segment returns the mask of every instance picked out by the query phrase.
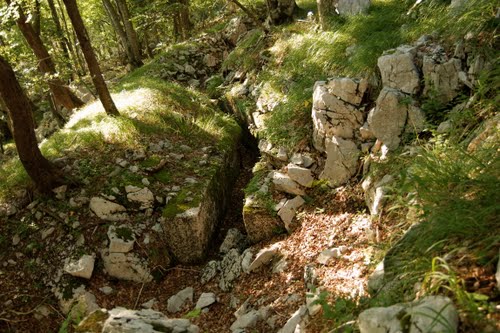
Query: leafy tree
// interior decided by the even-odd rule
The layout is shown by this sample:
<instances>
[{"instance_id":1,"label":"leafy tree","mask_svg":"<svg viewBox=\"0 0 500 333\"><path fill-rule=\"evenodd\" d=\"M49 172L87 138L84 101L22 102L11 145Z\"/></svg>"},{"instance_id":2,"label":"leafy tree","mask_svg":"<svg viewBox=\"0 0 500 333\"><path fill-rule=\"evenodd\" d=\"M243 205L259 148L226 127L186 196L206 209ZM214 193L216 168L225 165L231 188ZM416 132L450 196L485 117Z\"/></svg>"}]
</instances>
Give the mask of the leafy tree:
<instances>
[{"instance_id":1,"label":"leafy tree","mask_svg":"<svg viewBox=\"0 0 500 333\"><path fill-rule=\"evenodd\" d=\"M24 37L36 56L38 63L39 70L49 77L47 81L54 98L56 104L64 107L70 110L81 106L84 104L69 88L59 77L54 63L40 36L29 21L20 5L12 0L4 0L13 11L16 18L16 23Z\"/></svg>"},{"instance_id":2,"label":"leafy tree","mask_svg":"<svg viewBox=\"0 0 500 333\"><path fill-rule=\"evenodd\" d=\"M32 113L31 103L20 86L14 73L9 63L5 59L0 56L0 95L6 105L12 128L12 132L20 160L38 190L42 193L48 194L54 188L62 184L62 175L42 154L38 147L34 129L35 129Z\"/></svg>"},{"instance_id":3,"label":"leafy tree","mask_svg":"<svg viewBox=\"0 0 500 333\"><path fill-rule=\"evenodd\" d=\"M86 29L75 0L63 0L69 17L71 21L78 39L85 58L95 87L105 110L107 114L115 116L120 115L112 99L106 84L92 46Z\"/></svg>"}]
</instances>

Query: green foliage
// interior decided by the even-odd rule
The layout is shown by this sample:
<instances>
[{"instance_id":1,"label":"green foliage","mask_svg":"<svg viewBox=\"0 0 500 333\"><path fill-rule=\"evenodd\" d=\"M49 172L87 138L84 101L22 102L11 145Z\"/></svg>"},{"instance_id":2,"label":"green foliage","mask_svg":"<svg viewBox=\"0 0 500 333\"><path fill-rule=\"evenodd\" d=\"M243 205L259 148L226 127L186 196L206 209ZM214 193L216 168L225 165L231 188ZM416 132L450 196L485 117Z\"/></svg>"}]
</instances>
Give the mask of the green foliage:
<instances>
[{"instance_id":1,"label":"green foliage","mask_svg":"<svg viewBox=\"0 0 500 333\"><path fill-rule=\"evenodd\" d=\"M224 61L222 65L222 70L229 70L227 69L235 70L250 71L256 69L258 66L260 59L259 53L265 48L264 32L258 28L247 33L244 39L238 43L238 44L235 48Z\"/></svg>"},{"instance_id":2,"label":"green foliage","mask_svg":"<svg viewBox=\"0 0 500 333\"><path fill-rule=\"evenodd\" d=\"M342 328L341 332L354 332L353 321L361 311L361 309L356 301L349 298L338 297L331 303L329 302L330 294L326 291L321 291L317 299L312 302L313 305L320 304L323 311L323 316L326 320L331 321L333 327ZM306 297L314 297L314 294L307 294ZM330 332L336 332L339 330L337 329Z\"/></svg>"},{"instance_id":3,"label":"green foliage","mask_svg":"<svg viewBox=\"0 0 500 333\"><path fill-rule=\"evenodd\" d=\"M198 318L201 314L202 313L202 309L194 309L183 316L183 318L188 319Z\"/></svg>"}]
</instances>

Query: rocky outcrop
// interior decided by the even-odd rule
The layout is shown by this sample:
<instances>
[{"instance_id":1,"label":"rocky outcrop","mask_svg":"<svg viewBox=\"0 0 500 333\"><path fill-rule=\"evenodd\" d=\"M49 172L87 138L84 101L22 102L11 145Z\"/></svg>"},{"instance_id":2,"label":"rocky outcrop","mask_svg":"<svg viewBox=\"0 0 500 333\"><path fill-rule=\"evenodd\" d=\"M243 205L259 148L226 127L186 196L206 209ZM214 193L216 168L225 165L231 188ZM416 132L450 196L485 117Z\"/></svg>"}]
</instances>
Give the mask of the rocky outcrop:
<instances>
[{"instance_id":1,"label":"rocky outcrop","mask_svg":"<svg viewBox=\"0 0 500 333\"><path fill-rule=\"evenodd\" d=\"M199 190L200 200L195 206L173 216L167 218L161 223L165 234L165 240L166 244L173 254L176 259L182 263L193 263L199 261L205 257L207 248L211 239L213 233L219 220L226 211L232 187L236 179L239 165L239 157L236 144L239 138L237 137L233 146L222 159L221 163L215 167L210 179L200 186Z\"/></svg>"},{"instance_id":2,"label":"rocky outcrop","mask_svg":"<svg viewBox=\"0 0 500 333\"><path fill-rule=\"evenodd\" d=\"M358 168L358 160L360 155L360 151L354 141L346 140L335 136L326 140L326 149L327 157L324 169L320 176L320 178L328 181L331 186L337 186L343 184L348 181L351 177L355 175Z\"/></svg>"},{"instance_id":3,"label":"rocky outcrop","mask_svg":"<svg viewBox=\"0 0 500 333\"><path fill-rule=\"evenodd\" d=\"M369 8L371 4L371 0L338 0L336 6L338 11L340 15L355 15L365 13Z\"/></svg>"},{"instance_id":4,"label":"rocky outcrop","mask_svg":"<svg viewBox=\"0 0 500 333\"><path fill-rule=\"evenodd\" d=\"M398 304L385 308L371 308L362 312L358 318L360 333L396 333L405 330L411 333L426 332L432 333L445 332L457 332L458 322L458 313L452 302L449 298L441 296L429 296L411 303Z\"/></svg>"},{"instance_id":5,"label":"rocky outcrop","mask_svg":"<svg viewBox=\"0 0 500 333\"><path fill-rule=\"evenodd\" d=\"M169 332L197 333L201 330L195 325L191 324L188 319L170 319L161 313L150 309L138 310L131 310L124 308L118 307L111 310L99 310L94 312L82 320L75 330L76 332L87 333L114 333L137 332L146 333Z\"/></svg>"},{"instance_id":6,"label":"rocky outcrop","mask_svg":"<svg viewBox=\"0 0 500 333\"><path fill-rule=\"evenodd\" d=\"M420 78L419 71L415 63L415 58L417 51L416 47L404 45L394 50L390 50L378 59L378 66L381 73L383 86L390 88L397 89L408 94L415 94L419 92L420 88Z\"/></svg>"}]
</instances>

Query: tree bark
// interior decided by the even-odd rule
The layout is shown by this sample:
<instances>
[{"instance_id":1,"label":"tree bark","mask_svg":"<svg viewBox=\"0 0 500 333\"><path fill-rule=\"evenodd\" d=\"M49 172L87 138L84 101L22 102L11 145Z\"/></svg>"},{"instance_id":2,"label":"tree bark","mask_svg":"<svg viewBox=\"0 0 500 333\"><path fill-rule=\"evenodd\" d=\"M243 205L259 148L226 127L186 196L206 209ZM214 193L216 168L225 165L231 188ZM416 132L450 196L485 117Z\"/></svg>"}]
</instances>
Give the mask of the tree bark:
<instances>
[{"instance_id":1,"label":"tree bark","mask_svg":"<svg viewBox=\"0 0 500 333\"><path fill-rule=\"evenodd\" d=\"M189 8L189 0L177 0L176 2L178 5L173 15L174 33L177 40L185 40L189 38L191 34L192 24L190 19Z\"/></svg>"},{"instance_id":2,"label":"tree bark","mask_svg":"<svg viewBox=\"0 0 500 333\"><path fill-rule=\"evenodd\" d=\"M320 25L323 30L327 30L327 17L335 13L335 4L338 0L317 0L318 16Z\"/></svg>"},{"instance_id":3,"label":"tree bark","mask_svg":"<svg viewBox=\"0 0 500 333\"><path fill-rule=\"evenodd\" d=\"M7 106L7 111L12 124L14 141L15 141L20 160L38 190L45 194L50 194L52 189L62 184L62 177L60 172L44 157L39 149L34 130L34 123L30 103L24 92L20 86L10 65L0 56L0 88L0 94L2 98Z\"/></svg>"},{"instance_id":4,"label":"tree bark","mask_svg":"<svg viewBox=\"0 0 500 333\"><path fill-rule=\"evenodd\" d=\"M138 39L137 34L130 19L130 14L125 0L116 0L116 2L125 30L127 37L134 59L134 63L137 68L143 65L140 45Z\"/></svg>"},{"instance_id":5,"label":"tree bark","mask_svg":"<svg viewBox=\"0 0 500 333\"><path fill-rule=\"evenodd\" d=\"M89 39L87 31L85 27L76 3L76 0L63 0L69 17L75 30L78 39L94 84L106 113L117 117L119 113L112 99L104 79L93 49Z\"/></svg>"},{"instance_id":6,"label":"tree bark","mask_svg":"<svg viewBox=\"0 0 500 333\"><path fill-rule=\"evenodd\" d=\"M19 17L16 22L26 40L35 54L38 60L38 66L41 72L50 75L48 81L49 87L55 99L57 104L62 106L69 110L85 105L64 83L60 78L54 77L57 73L56 69L51 57L43 43L40 37L36 32L30 23L27 22L27 19L21 8L18 9ZM11 5L11 0L5 0L8 5Z\"/></svg>"},{"instance_id":7,"label":"tree bark","mask_svg":"<svg viewBox=\"0 0 500 333\"><path fill-rule=\"evenodd\" d=\"M53 0L48 0L48 2L51 14L55 27L57 36L59 37L58 44L62 51L63 55L66 60L68 68L70 71L72 70L71 61L69 50L70 45L67 38L65 37L54 2ZM77 62L75 59L75 65Z\"/></svg>"},{"instance_id":8,"label":"tree bark","mask_svg":"<svg viewBox=\"0 0 500 333\"><path fill-rule=\"evenodd\" d=\"M294 13L297 7L295 0L266 0L267 10L268 14L268 18L272 24L281 24L287 22L292 21Z\"/></svg>"},{"instance_id":9,"label":"tree bark","mask_svg":"<svg viewBox=\"0 0 500 333\"><path fill-rule=\"evenodd\" d=\"M135 62L135 58L133 53L132 48L128 40L127 35L121 23L120 17L116 11L116 10L112 3L108 0L102 0L104 6L110 18L112 26L113 26L114 30L118 36L122 46L125 51L126 56L130 65L135 68L140 66Z\"/></svg>"}]
</instances>

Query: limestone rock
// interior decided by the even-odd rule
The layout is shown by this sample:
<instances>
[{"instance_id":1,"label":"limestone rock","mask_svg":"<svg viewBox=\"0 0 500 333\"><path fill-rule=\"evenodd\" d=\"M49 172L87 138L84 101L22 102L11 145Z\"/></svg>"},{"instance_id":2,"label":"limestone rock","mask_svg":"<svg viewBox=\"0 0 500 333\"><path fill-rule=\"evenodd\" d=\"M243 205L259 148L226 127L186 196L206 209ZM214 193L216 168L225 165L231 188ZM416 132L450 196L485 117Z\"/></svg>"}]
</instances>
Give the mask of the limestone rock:
<instances>
[{"instance_id":1,"label":"limestone rock","mask_svg":"<svg viewBox=\"0 0 500 333\"><path fill-rule=\"evenodd\" d=\"M405 329L410 333L428 332L428 333L451 332L457 332L458 322L458 313L452 302L449 298L441 296L428 296L424 298L410 303L399 304L384 308L371 308L362 312L358 317L359 328L361 333L394 333L401 332ZM403 323L401 318L405 318L410 328L403 328Z\"/></svg>"},{"instance_id":2,"label":"limestone rock","mask_svg":"<svg viewBox=\"0 0 500 333\"><path fill-rule=\"evenodd\" d=\"M420 86L420 79L419 72L415 64L416 48L409 46L402 46L394 50L391 50L386 54L382 56L378 59L378 66L380 70L382 78L382 82L385 87L393 88L409 94L415 94L419 92Z\"/></svg>"},{"instance_id":3,"label":"limestone rock","mask_svg":"<svg viewBox=\"0 0 500 333\"><path fill-rule=\"evenodd\" d=\"M127 226L121 226L117 227L113 225L108 228L107 235L110 241L109 248L109 252L114 253L125 253L130 252L133 248L135 241L135 236L132 230Z\"/></svg>"},{"instance_id":4,"label":"limestone rock","mask_svg":"<svg viewBox=\"0 0 500 333\"><path fill-rule=\"evenodd\" d=\"M69 274L76 277L81 277L86 279L90 279L94 268L94 264L95 260L94 256L88 255L83 255L79 260L75 261L70 261L65 265L64 270Z\"/></svg>"},{"instance_id":5,"label":"limestone rock","mask_svg":"<svg viewBox=\"0 0 500 333\"><path fill-rule=\"evenodd\" d=\"M126 208L120 205L102 198L98 197L93 197L90 201L90 209L100 218L104 220L111 221L122 221L128 219L128 216L126 212Z\"/></svg>"},{"instance_id":6,"label":"limestone rock","mask_svg":"<svg viewBox=\"0 0 500 333\"><path fill-rule=\"evenodd\" d=\"M408 113L408 107L404 102L406 96L402 93L396 90L389 88L383 88L376 102L376 107L369 112L368 119L369 126L376 138L382 142L387 147L392 150L398 148L400 141L400 136L406 124Z\"/></svg>"},{"instance_id":7,"label":"limestone rock","mask_svg":"<svg viewBox=\"0 0 500 333\"><path fill-rule=\"evenodd\" d=\"M196 304L195 308L198 309L202 309L207 307L211 305L216 302L216 297L214 293L202 293Z\"/></svg>"},{"instance_id":8,"label":"limestone rock","mask_svg":"<svg viewBox=\"0 0 500 333\"><path fill-rule=\"evenodd\" d=\"M136 332L147 333L174 332L197 333L200 331L198 327L190 323L189 319L168 319L164 314L150 309L136 310L130 310L118 307L108 311L99 310L91 314L82 321L77 328L77 331L83 330L89 333L115 333Z\"/></svg>"},{"instance_id":9,"label":"limestone rock","mask_svg":"<svg viewBox=\"0 0 500 333\"><path fill-rule=\"evenodd\" d=\"M458 95L460 90L463 85L459 78L459 73L462 69L461 61L454 58L448 61L441 63L437 62L432 56L424 56L423 61L423 72L425 84L424 94L431 95L443 103L447 103L454 99Z\"/></svg>"},{"instance_id":10,"label":"limestone rock","mask_svg":"<svg viewBox=\"0 0 500 333\"><path fill-rule=\"evenodd\" d=\"M239 230L235 228L230 228L232 229L229 229L223 242L220 247L219 252L224 254L227 253L232 249L237 249L242 250L245 248L247 241L246 243L246 238Z\"/></svg>"},{"instance_id":11,"label":"limestone rock","mask_svg":"<svg viewBox=\"0 0 500 333\"><path fill-rule=\"evenodd\" d=\"M331 94L346 102L355 106L360 106L366 92L368 88L368 81L365 79L358 80L350 78L337 78L333 79L329 79L325 85L329 92Z\"/></svg>"},{"instance_id":12,"label":"limestone rock","mask_svg":"<svg viewBox=\"0 0 500 333\"><path fill-rule=\"evenodd\" d=\"M101 255L105 269L107 274L118 279L144 283L152 281L152 277L147 267L144 262L133 254L117 253L111 253L106 250L101 252Z\"/></svg>"},{"instance_id":13,"label":"limestone rock","mask_svg":"<svg viewBox=\"0 0 500 333\"><path fill-rule=\"evenodd\" d=\"M296 198L286 201L283 207L279 210L278 215L282 220L288 232L291 233L295 229L296 225L292 224L294 218L297 211L305 202L303 198L299 196L294 197Z\"/></svg>"},{"instance_id":14,"label":"limestone rock","mask_svg":"<svg viewBox=\"0 0 500 333\"><path fill-rule=\"evenodd\" d=\"M314 180L314 178L310 169L300 167L293 164L289 164L287 168L288 170L287 175L293 180L299 184L305 187L311 187Z\"/></svg>"},{"instance_id":15,"label":"limestone rock","mask_svg":"<svg viewBox=\"0 0 500 333\"><path fill-rule=\"evenodd\" d=\"M425 115L423 111L419 108L415 106L411 105L408 108L408 114L407 122L405 128L405 132L408 133L418 133L422 132L425 128Z\"/></svg>"},{"instance_id":16,"label":"limestone rock","mask_svg":"<svg viewBox=\"0 0 500 333\"><path fill-rule=\"evenodd\" d=\"M370 292L376 292L382 288L385 274L384 263L382 260L376 267L373 273L369 276L368 281L368 288Z\"/></svg>"},{"instance_id":17,"label":"limestone rock","mask_svg":"<svg viewBox=\"0 0 500 333\"><path fill-rule=\"evenodd\" d=\"M327 265L329 261L333 258L337 259L341 257L343 252L345 252L346 248L345 246L341 246L341 247L330 249L325 250L321 252L316 261L324 265Z\"/></svg>"},{"instance_id":18,"label":"limestone rock","mask_svg":"<svg viewBox=\"0 0 500 333\"><path fill-rule=\"evenodd\" d=\"M208 262L204 269L202 270L201 277L201 283L204 284L208 282L214 278L217 274L220 269L220 264L218 261L212 260L213 261Z\"/></svg>"},{"instance_id":19,"label":"limestone rock","mask_svg":"<svg viewBox=\"0 0 500 333\"><path fill-rule=\"evenodd\" d=\"M96 302L96 296L84 289L86 288L82 285L77 288L72 290L73 293L70 299L65 299L62 293L56 293L57 298L58 297L61 310L64 315L68 315L72 318L76 318L80 317L87 315L96 310L100 309Z\"/></svg>"},{"instance_id":20,"label":"limestone rock","mask_svg":"<svg viewBox=\"0 0 500 333\"><path fill-rule=\"evenodd\" d=\"M363 123L363 113L357 109L354 105L345 102L338 97L329 92L324 83L316 82L313 98L313 108L312 112L313 128L313 143L316 149L323 152L325 148L325 139L335 136L350 139L354 137L354 133Z\"/></svg>"},{"instance_id":21,"label":"limestone rock","mask_svg":"<svg viewBox=\"0 0 500 333\"><path fill-rule=\"evenodd\" d=\"M233 286L233 282L240 276L242 270L241 265L241 258L237 249L231 249L226 255L221 262L220 266L221 276L220 274L219 286L222 291L227 291L231 290Z\"/></svg>"},{"instance_id":22,"label":"limestone rock","mask_svg":"<svg viewBox=\"0 0 500 333\"><path fill-rule=\"evenodd\" d=\"M279 330L278 333L294 333L301 322L307 315L307 306L303 305L290 317L282 329Z\"/></svg>"},{"instance_id":23,"label":"limestone rock","mask_svg":"<svg viewBox=\"0 0 500 333\"><path fill-rule=\"evenodd\" d=\"M340 15L356 15L364 13L367 11L371 4L371 0L338 0L337 3L337 9Z\"/></svg>"},{"instance_id":24,"label":"limestone rock","mask_svg":"<svg viewBox=\"0 0 500 333\"><path fill-rule=\"evenodd\" d=\"M144 210L152 207L154 203L155 199L154 198L154 194L146 187L141 189L137 187L135 191L130 191L126 189L127 193L127 199L132 202L134 202L140 204L140 208L138 209Z\"/></svg>"},{"instance_id":25,"label":"limestone rock","mask_svg":"<svg viewBox=\"0 0 500 333\"><path fill-rule=\"evenodd\" d=\"M386 197L388 190L388 185L392 183L394 179L392 175L385 175L382 179L376 182L370 175L363 181L362 186L365 193L365 200L370 212L372 216L378 215L382 208L387 198Z\"/></svg>"},{"instance_id":26,"label":"limestone rock","mask_svg":"<svg viewBox=\"0 0 500 333\"><path fill-rule=\"evenodd\" d=\"M188 301L192 302L193 300L194 289L191 287L187 287L176 294L170 297L167 302L167 311L171 313L175 313L180 311L183 307L187 301Z\"/></svg>"},{"instance_id":27,"label":"limestone rock","mask_svg":"<svg viewBox=\"0 0 500 333\"><path fill-rule=\"evenodd\" d=\"M258 322L261 318L258 310L252 310L247 313L243 315L238 317L236 321L232 324L230 328L232 332L238 331L243 329L243 330L248 328L249 329L255 327Z\"/></svg>"},{"instance_id":28,"label":"limestone rock","mask_svg":"<svg viewBox=\"0 0 500 333\"><path fill-rule=\"evenodd\" d=\"M225 30L225 34L226 38L232 45L236 45L240 37L247 32L247 28L242 19L240 18L233 18L229 23L226 29Z\"/></svg>"},{"instance_id":29,"label":"limestone rock","mask_svg":"<svg viewBox=\"0 0 500 333\"><path fill-rule=\"evenodd\" d=\"M338 186L348 181L351 177L355 175L357 171L360 152L355 143L351 141L343 139L335 136L326 140L326 149L327 157L323 171L320 175L320 179L324 179L328 181L331 186Z\"/></svg>"},{"instance_id":30,"label":"limestone rock","mask_svg":"<svg viewBox=\"0 0 500 333\"><path fill-rule=\"evenodd\" d=\"M252 272L269 263L279 254L279 245L278 243L266 248L260 250L257 254L255 258L250 265L248 269L249 272Z\"/></svg>"},{"instance_id":31,"label":"limestone rock","mask_svg":"<svg viewBox=\"0 0 500 333\"><path fill-rule=\"evenodd\" d=\"M276 190L287 193L301 196L305 195L305 191L294 181L287 175L280 172L272 172L272 181L276 189Z\"/></svg>"}]
</instances>

